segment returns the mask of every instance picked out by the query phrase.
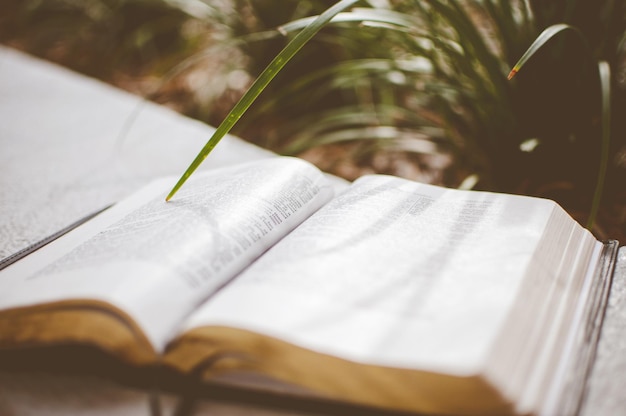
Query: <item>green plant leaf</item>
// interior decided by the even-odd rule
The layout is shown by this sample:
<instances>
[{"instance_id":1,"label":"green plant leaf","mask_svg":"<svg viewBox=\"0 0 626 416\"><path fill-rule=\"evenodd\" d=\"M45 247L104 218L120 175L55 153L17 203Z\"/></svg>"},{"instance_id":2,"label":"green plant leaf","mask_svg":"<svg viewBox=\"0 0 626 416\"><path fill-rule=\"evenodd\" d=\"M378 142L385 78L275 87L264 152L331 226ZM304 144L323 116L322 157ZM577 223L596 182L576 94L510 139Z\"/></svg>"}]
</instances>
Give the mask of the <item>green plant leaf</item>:
<instances>
[{"instance_id":1,"label":"green plant leaf","mask_svg":"<svg viewBox=\"0 0 626 416\"><path fill-rule=\"evenodd\" d=\"M585 53L589 53L587 42L581 31L575 27L565 24L556 24L547 28L542 32L521 57L511 70L507 78L511 80L534 55L549 41L559 34L570 31L578 35L582 45L585 49Z\"/></svg>"},{"instance_id":2,"label":"green plant leaf","mask_svg":"<svg viewBox=\"0 0 626 416\"><path fill-rule=\"evenodd\" d=\"M598 65L601 90L601 127L602 131L601 136L602 141L601 146L601 154L600 165L598 171L598 176L589 216L587 224L587 228L591 230L594 224L602 198L604 185L608 164L610 147L611 125L611 77L609 64L602 60Z\"/></svg>"},{"instance_id":3,"label":"green plant leaf","mask_svg":"<svg viewBox=\"0 0 626 416\"><path fill-rule=\"evenodd\" d=\"M214 133L166 197L166 201L169 201L225 135L229 132L236 123L266 87L282 69L309 40L336 15L359 0L341 0L321 14L294 37L280 53L276 56L259 76L218 127Z\"/></svg>"},{"instance_id":4,"label":"green plant leaf","mask_svg":"<svg viewBox=\"0 0 626 416\"><path fill-rule=\"evenodd\" d=\"M331 23L337 23L356 22L376 24L377 23L401 27L408 29L415 27L415 22L408 15L401 13L388 10L376 9L356 8L349 12L340 13L331 19ZM317 15L295 20L279 27L279 30L284 34L304 28L317 18Z\"/></svg>"},{"instance_id":5,"label":"green plant leaf","mask_svg":"<svg viewBox=\"0 0 626 416\"><path fill-rule=\"evenodd\" d=\"M412 137L419 137L424 140L442 136L441 130L435 126L427 126L428 120L414 121L413 125L420 124L420 128L410 127L399 128L392 124L392 121L418 119L418 115L399 107L377 105L369 111L359 106L343 108L337 108L322 114L317 113L311 117L306 117L302 120L297 120L297 126L285 125L285 130L292 131L286 133L290 138L289 143L282 149L282 153L290 155L296 155L313 147L319 146L330 143L335 143L356 140L384 140L388 142L391 138L389 132L395 129L393 134L397 134L396 139L406 138L410 130ZM349 133L349 131L358 132L357 134ZM385 123L388 118L391 122Z\"/></svg>"},{"instance_id":6,"label":"green plant leaf","mask_svg":"<svg viewBox=\"0 0 626 416\"><path fill-rule=\"evenodd\" d=\"M611 123L611 77L609 63L602 61L597 64L597 75L599 76L601 100L601 154L597 180L587 223L587 228L591 230L595 222L602 198L604 185L608 163L610 147ZM590 61L593 59L590 48L584 35L578 28L565 24L558 24L549 27L543 31L518 61L509 74L508 79L512 79L536 53L552 39L558 35L565 32L571 32L577 35L582 47L582 53L587 55Z\"/></svg>"}]
</instances>

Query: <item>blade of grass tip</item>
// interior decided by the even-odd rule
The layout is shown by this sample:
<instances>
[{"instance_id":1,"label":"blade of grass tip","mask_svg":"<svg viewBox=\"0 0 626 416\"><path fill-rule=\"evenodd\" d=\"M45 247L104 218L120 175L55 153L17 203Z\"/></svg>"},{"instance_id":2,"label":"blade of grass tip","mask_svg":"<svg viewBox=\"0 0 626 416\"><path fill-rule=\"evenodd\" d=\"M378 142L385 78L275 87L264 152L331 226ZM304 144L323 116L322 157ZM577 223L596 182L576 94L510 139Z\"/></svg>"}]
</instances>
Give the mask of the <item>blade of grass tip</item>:
<instances>
[{"instance_id":1,"label":"blade of grass tip","mask_svg":"<svg viewBox=\"0 0 626 416\"><path fill-rule=\"evenodd\" d=\"M169 201L225 135L226 135L265 88L277 74L296 53L323 27L337 14L358 1L359 0L341 0L326 10L294 37L280 53L272 60L222 122L172 189L165 200Z\"/></svg>"},{"instance_id":2,"label":"blade of grass tip","mask_svg":"<svg viewBox=\"0 0 626 416\"><path fill-rule=\"evenodd\" d=\"M587 224L587 228L591 230L595 222L603 194L604 182L608 165L610 147L611 123L611 77L609 64L604 61L598 62L598 68L600 80L602 101L601 106L602 115L601 117L602 123L601 127L602 131L601 157L597 181L595 189L590 212Z\"/></svg>"},{"instance_id":3,"label":"blade of grass tip","mask_svg":"<svg viewBox=\"0 0 626 416\"><path fill-rule=\"evenodd\" d=\"M578 34L582 43L586 46L586 42L584 36L577 28L566 24L556 24L547 28L540 34L514 66L508 75L507 79L511 80L540 48L542 48L548 41L564 31L573 31Z\"/></svg>"}]
</instances>

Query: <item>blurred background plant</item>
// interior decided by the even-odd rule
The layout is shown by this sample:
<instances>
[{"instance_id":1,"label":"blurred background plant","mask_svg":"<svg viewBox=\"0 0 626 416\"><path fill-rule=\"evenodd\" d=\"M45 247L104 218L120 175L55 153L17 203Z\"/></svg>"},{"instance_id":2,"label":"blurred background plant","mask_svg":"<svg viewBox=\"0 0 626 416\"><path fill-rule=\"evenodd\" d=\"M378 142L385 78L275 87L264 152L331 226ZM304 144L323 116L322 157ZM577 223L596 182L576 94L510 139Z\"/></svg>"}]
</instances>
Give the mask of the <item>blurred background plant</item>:
<instances>
[{"instance_id":1,"label":"blurred background plant","mask_svg":"<svg viewBox=\"0 0 626 416\"><path fill-rule=\"evenodd\" d=\"M362 0L322 30L288 64L235 127L232 133L277 152L305 157L326 170L350 179L372 172L389 173L432 183L552 197L584 224L590 208L599 167L601 140L601 102L599 81L594 66L598 60L607 60L612 70L612 126L611 157L603 201L594 232L601 238L626 238L626 119L624 115L626 95L626 2L618 0ZM126 88L217 126L246 89L311 16L326 10L335 0L212 0L1 0L0 5L0 41ZM540 50L512 82L506 78L510 69L544 28L556 23L567 23L580 29L590 48L586 53L575 36L565 33Z\"/></svg>"}]
</instances>

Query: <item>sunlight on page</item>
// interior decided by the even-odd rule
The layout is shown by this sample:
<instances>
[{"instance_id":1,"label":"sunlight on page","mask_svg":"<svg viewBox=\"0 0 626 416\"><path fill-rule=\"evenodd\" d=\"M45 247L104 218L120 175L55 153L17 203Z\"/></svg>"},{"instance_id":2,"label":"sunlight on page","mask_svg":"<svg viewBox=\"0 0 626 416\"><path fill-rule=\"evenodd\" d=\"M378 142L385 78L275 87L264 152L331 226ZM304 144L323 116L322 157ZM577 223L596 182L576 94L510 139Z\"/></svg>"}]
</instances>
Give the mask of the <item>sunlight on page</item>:
<instances>
[{"instance_id":1,"label":"sunlight on page","mask_svg":"<svg viewBox=\"0 0 626 416\"><path fill-rule=\"evenodd\" d=\"M378 364L471 374L483 365L489 349L510 308L554 206L553 202L478 192L466 193L418 184L395 178L379 176L361 179L346 193L335 199L278 244L195 314L186 324L186 328L204 325L229 325L266 333L303 346L349 359Z\"/></svg>"},{"instance_id":2,"label":"sunlight on page","mask_svg":"<svg viewBox=\"0 0 626 416\"><path fill-rule=\"evenodd\" d=\"M164 203L163 195L172 179L155 182L86 225L1 272L0 308L5 308L71 298L103 300L119 307L135 319L158 350L163 349L178 322L198 304L331 198L333 191L321 173L305 162L284 158L272 159L196 176L172 203Z\"/></svg>"}]
</instances>

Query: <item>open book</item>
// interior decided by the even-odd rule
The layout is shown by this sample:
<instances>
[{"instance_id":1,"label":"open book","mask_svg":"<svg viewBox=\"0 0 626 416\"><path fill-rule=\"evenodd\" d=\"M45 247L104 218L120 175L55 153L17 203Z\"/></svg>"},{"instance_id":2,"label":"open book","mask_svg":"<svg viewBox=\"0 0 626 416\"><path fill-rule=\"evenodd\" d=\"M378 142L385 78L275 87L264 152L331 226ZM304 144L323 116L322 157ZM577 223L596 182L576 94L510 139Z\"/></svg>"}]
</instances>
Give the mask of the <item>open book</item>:
<instances>
[{"instance_id":1,"label":"open book","mask_svg":"<svg viewBox=\"0 0 626 416\"><path fill-rule=\"evenodd\" d=\"M199 377L202 381L242 379L247 383L279 382L319 397L382 408L444 414L549 413L577 403L594 348L607 291L616 244L600 243L552 201L521 196L447 189L383 175L367 176L340 187L311 165L298 159L278 157L196 175L168 204L163 200L173 178L154 182L83 225L0 272L0 355L26 348L89 344L134 367L158 366Z\"/></svg>"}]
</instances>

